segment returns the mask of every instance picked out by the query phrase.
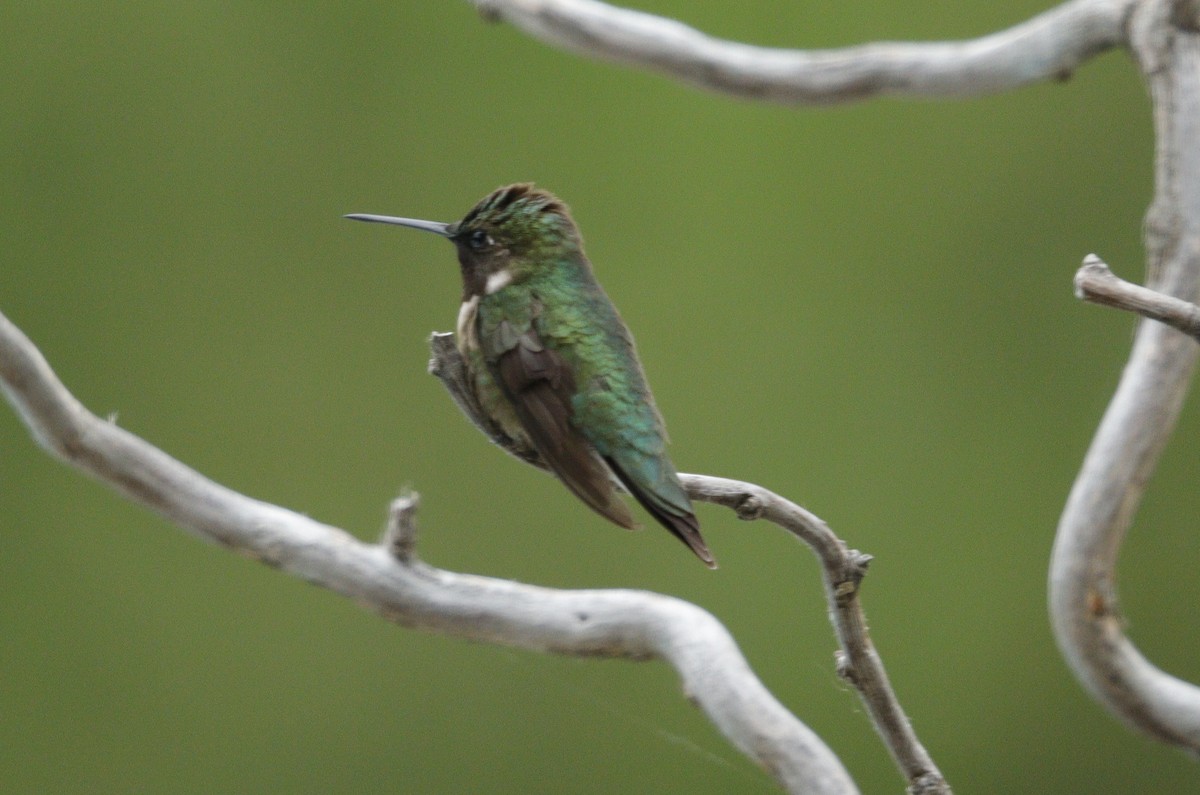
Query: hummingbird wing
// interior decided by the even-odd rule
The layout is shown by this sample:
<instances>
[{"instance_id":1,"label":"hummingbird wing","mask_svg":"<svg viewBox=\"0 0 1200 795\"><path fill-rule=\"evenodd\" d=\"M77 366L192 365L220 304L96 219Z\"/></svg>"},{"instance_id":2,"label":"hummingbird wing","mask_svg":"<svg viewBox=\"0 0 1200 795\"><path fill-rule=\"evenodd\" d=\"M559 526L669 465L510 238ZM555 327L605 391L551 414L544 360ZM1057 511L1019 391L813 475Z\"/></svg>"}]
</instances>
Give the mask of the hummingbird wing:
<instances>
[{"instance_id":1,"label":"hummingbird wing","mask_svg":"<svg viewBox=\"0 0 1200 795\"><path fill-rule=\"evenodd\" d=\"M587 441L571 423L572 399L575 392L575 377L568 362L556 351L544 345L536 330L530 327L519 333L508 320L499 322L493 350L495 373L531 442L547 465L576 496L598 513L620 526L631 529L636 526L627 506L620 499L609 478L607 469Z\"/></svg>"},{"instance_id":2,"label":"hummingbird wing","mask_svg":"<svg viewBox=\"0 0 1200 795\"><path fill-rule=\"evenodd\" d=\"M703 539L690 500L667 453L665 428L651 395L635 351L631 336L603 292L598 290L589 307L592 317L603 317L607 322L592 324L563 312L551 326L567 330L551 339L575 365L572 374L578 382L571 390L572 421L618 480L659 523L687 545L704 564L715 569L717 564ZM580 355L580 348L587 348L587 355ZM570 306L570 302L560 302L558 306Z\"/></svg>"}]
</instances>

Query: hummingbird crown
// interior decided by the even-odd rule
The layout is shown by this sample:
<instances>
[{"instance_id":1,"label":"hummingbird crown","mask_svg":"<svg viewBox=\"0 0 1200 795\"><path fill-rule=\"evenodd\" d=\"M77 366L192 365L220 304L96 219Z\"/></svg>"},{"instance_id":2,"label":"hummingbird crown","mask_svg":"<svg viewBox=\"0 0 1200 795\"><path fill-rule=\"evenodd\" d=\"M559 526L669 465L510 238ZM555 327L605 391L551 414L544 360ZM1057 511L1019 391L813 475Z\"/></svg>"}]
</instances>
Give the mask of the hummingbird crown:
<instances>
[{"instance_id":1,"label":"hummingbird crown","mask_svg":"<svg viewBox=\"0 0 1200 795\"><path fill-rule=\"evenodd\" d=\"M549 192L536 187L531 183L519 183L497 189L480 201L459 221L448 230L452 238L474 248L486 240L485 235L491 236L494 244L505 247L510 253L519 255L536 254L540 249L565 245L575 250L582 246L579 231L565 203Z\"/></svg>"}]
</instances>

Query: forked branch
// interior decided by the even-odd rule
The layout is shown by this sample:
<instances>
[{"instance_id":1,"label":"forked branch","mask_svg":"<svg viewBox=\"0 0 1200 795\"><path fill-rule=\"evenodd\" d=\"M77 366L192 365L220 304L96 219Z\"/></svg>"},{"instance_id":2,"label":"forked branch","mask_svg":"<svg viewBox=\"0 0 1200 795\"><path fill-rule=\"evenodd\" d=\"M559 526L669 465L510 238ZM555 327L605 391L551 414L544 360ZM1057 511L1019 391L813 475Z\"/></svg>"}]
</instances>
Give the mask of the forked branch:
<instances>
[{"instance_id":1,"label":"forked branch","mask_svg":"<svg viewBox=\"0 0 1200 795\"><path fill-rule=\"evenodd\" d=\"M841 646L838 657L838 674L856 688L876 728L904 776L912 793L950 793L949 787L915 733L892 688L881 660L869 637L858 591L871 557L850 548L816 515L768 490L753 484L705 475L681 474L681 480L692 499L727 506L743 520L767 519L811 547L820 561L830 617ZM519 449L479 408L465 379L465 370L451 333L441 333L432 335L429 371L439 378L467 417L497 445L524 460Z\"/></svg>"}]
</instances>

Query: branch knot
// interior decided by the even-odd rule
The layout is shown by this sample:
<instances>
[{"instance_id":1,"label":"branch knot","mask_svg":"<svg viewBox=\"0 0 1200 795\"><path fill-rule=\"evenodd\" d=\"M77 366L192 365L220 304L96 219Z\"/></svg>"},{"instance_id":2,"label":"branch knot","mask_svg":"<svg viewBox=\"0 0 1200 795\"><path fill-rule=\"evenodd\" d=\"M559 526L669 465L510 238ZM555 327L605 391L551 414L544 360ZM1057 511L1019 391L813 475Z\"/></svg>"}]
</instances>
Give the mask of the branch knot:
<instances>
[{"instance_id":1,"label":"branch knot","mask_svg":"<svg viewBox=\"0 0 1200 795\"><path fill-rule=\"evenodd\" d=\"M741 521L754 521L762 518L765 510L765 505L762 499L757 495L752 493L748 493L740 499L734 507L735 514Z\"/></svg>"}]
</instances>

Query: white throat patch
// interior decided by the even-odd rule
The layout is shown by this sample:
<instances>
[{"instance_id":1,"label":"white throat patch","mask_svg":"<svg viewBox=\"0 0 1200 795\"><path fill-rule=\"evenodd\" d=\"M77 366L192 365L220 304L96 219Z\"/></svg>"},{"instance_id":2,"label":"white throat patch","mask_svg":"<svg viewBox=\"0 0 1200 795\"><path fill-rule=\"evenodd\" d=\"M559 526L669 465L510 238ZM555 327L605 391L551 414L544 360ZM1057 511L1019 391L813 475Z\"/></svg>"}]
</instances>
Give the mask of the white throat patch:
<instances>
[{"instance_id":1,"label":"white throat patch","mask_svg":"<svg viewBox=\"0 0 1200 795\"><path fill-rule=\"evenodd\" d=\"M460 353L477 348L478 344L475 331L475 322L480 301L480 296L474 296L461 304L456 326L457 343Z\"/></svg>"},{"instance_id":2,"label":"white throat patch","mask_svg":"<svg viewBox=\"0 0 1200 795\"><path fill-rule=\"evenodd\" d=\"M513 280L513 275L511 271L507 269L502 269L488 276L485 285L485 295L491 295L497 292L511 284Z\"/></svg>"}]
</instances>

